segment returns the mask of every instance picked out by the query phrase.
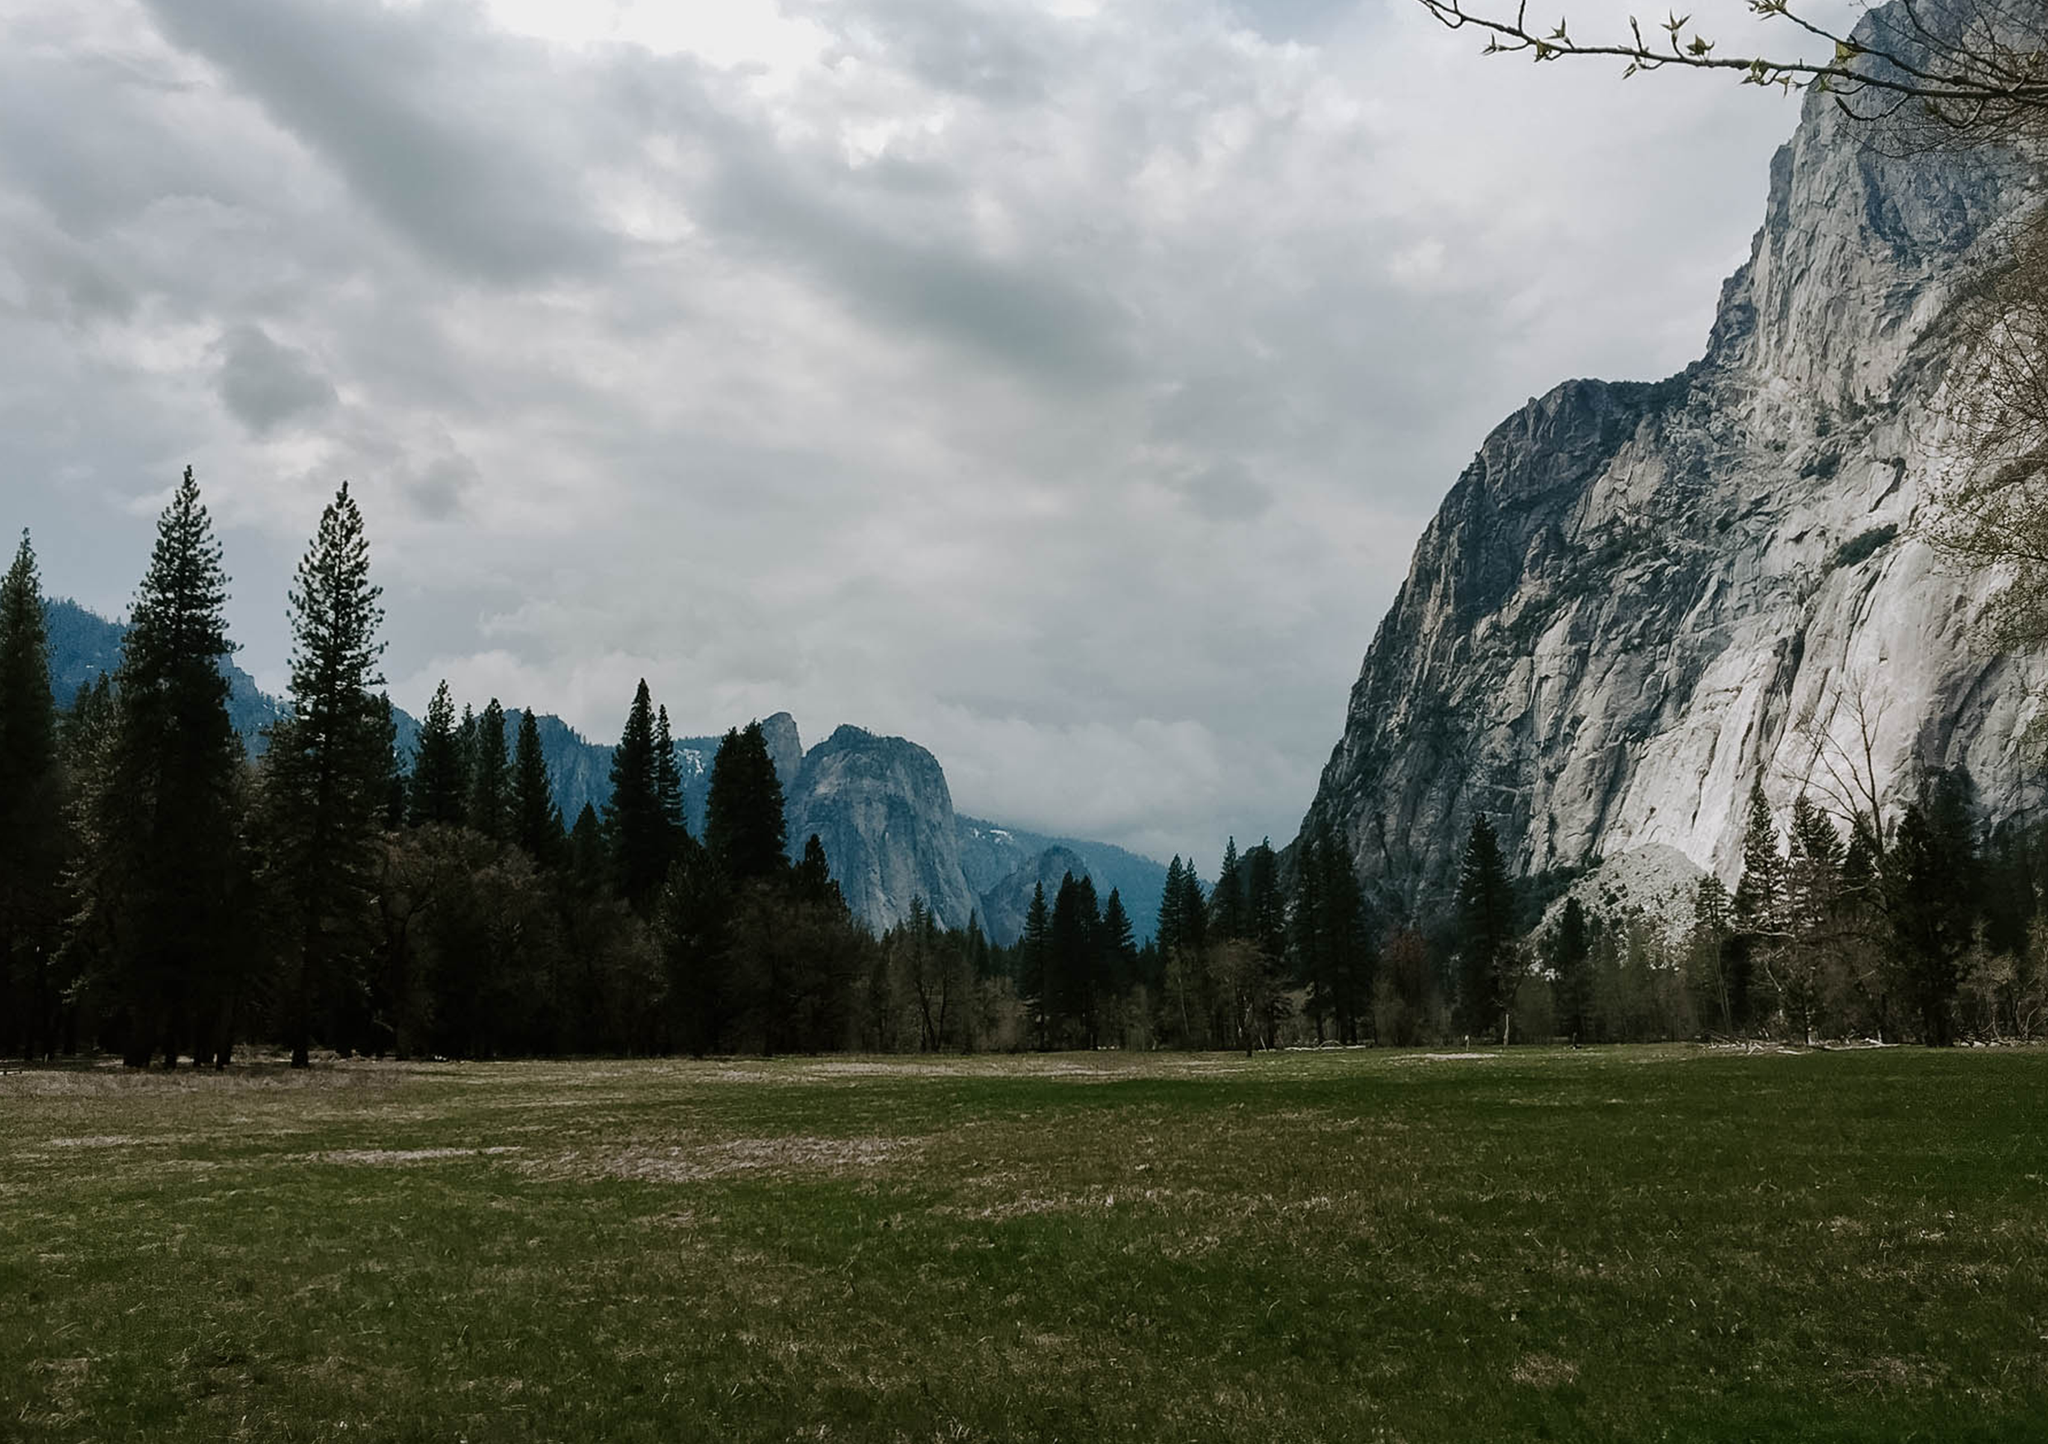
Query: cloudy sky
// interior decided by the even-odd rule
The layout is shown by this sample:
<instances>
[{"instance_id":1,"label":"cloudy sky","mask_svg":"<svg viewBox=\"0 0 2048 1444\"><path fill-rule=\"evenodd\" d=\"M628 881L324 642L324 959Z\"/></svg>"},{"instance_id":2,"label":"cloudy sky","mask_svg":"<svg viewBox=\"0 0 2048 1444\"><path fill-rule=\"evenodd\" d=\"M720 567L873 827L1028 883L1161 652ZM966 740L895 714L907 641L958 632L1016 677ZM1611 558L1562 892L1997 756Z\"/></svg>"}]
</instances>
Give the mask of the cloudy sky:
<instances>
[{"instance_id":1,"label":"cloudy sky","mask_svg":"<svg viewBox=\"0 0 2048 1444\"><path fill-rule=\"evenodd\" d=\"M788 708L812 741L843 720L917 739L939 755L961 810L1214 862L1224 835L1290 837L1341 727L1348 685L1427 516L1492 423L1565 376L1662 377L1700 352L1717 291L1761 217L1768 156L1794 125L1795 103L1709 81L1484 59L1407 0L40 0L0 0L0 527L32 527L48 590L120 614L146 562L153 519L183 465L194 465L227 547L241 662L273 688L283 681L285 583L325 500L346 477L364 505L389 613L386 669L396 700L417 711L443 675L462 699L536 705L608 740L643 674L686 733Z\"/></svg>"}]
</instances>

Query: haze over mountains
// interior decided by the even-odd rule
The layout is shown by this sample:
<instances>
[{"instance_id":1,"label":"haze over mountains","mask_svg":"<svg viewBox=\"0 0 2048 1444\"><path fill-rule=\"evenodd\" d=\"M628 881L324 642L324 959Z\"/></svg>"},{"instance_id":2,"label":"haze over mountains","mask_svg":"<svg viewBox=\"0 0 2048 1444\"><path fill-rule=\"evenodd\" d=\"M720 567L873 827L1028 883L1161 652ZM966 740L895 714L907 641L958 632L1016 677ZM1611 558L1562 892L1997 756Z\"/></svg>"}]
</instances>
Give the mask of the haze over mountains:
<instances>
[{"instance_id":1,"label":"haze over mountains","mask_svg":"<svg viewBox=\"0 0 2048 1444\"><path fill-rule=\"evenodd\" d=\"M1936 515L1946 456L1944 307L1997 242L1997 227L2036 202L2020 168L1987 152L1888 158L1824 94L1809 97L1797 133L1772 162L1770 202L1747 264L1726 283L1705 356L1657 385L1570 380L1529 404L1490 434L1419 542L1407 580L1371 643L1307 821L1328 821L1363 877L1410 903L1442 903L1475 815L1490 816L1512 869L1530 874L1600 862L1668 894L1676 876L1738 873L1744 798L1760 777L1774 808L1861 757L1865 721L1876 790L1897 799L1922 767L1968 766L1991 821L2018 813L2038 792L2019 741L2034 712L2018 660L1972 645L1971 624L1998 579L1943 571L1921 530Z\"/></svg>"},{"instance_id":2,"label":"haze over mountains","mask_svg":"<svg viewBox=\"0 0 2048 1444\"><path fill-rule=\"evenodd\" d=\"M993 941L1006 946L1018 938L1034 883L1044 878L1050 897L1066 871L1093 879L1101 896L1118 889L1140 940L1155 931L1166 869L1155 861L1108 844L1041 835L955 814L943 769L930 752L913 742L843 725L806 752L795 719L783 711L761 721L783 790L792 857L813 832L822 838L834 876L853 911L879 932L907 917L913 898L921 898L944 926L963 927L976 916ZM118 665L124 628L66 599L47 603L53 691L62 704L81 686ZM610 794L611 744L587 739L556 716L535 715L556 802L571 823L586 804L602 809ZM703 835L711 767L721 738L708 736L675 739L686 821L694 836ZM265 728L283 715L282 706L230 660L230 717L253 752L262 751ZM410 758L420 727L412 715L395 710L399 752Z\"/></svg>"}]
</instances>

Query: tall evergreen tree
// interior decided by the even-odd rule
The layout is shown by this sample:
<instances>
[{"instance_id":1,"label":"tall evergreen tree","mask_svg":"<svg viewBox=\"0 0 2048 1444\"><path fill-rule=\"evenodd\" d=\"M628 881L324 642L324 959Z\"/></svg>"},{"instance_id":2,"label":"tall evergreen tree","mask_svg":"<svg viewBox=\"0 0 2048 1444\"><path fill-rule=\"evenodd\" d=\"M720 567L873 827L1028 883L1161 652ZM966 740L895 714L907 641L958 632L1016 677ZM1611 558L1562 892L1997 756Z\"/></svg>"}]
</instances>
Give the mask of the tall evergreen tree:
<instances>
[{"instance_id":1,"label":"tall evergreen tree","mask_svg":"<svg viewBox=\"0 0 2048 1444\"><path fill-rule=\"evenodd\" d=\"M473 773L478 725L478 718L471 704L465 702L455 731L459 768L459 786L463 808L466 813L473 786Z\"/></svg>"},{"instance_id":2,"label":"tall evergreen tree","mask_svg":"<svg viewBox=\"0 0 2048 1444\"><path fill-rule=\"evenodd\" d=\"M493 842L507 839L511 784L504 711L498 699L493 696L476 719L469 751L469 776L468 825Z\"/></svg>"},{"instance_id":3,"label":"tall evergreen tree","mask_svg":"<svg viewBox=\"0 0 2048 1444\"><path fill-rule=\"evenodd\" d=\"M568 842L569 868L579 886L589 893L595 893L599 886L610 881L610 863L603 826L593 805L586 801L569 833Z\"/></svg>"},{"instance_id":4,"label":"tall evergreen tree","mask_svg":"<svg viewBox=\"0 0 2048 1444\"><path fill-rule=\"evenodd\" d=\"M1760 780L1753 783L1749 798L1743 845L1743 871L1735 894L1733 907L1735 921L1744 931L1776 942L1788 932L1786 915L1786 860L1778 845L1777 828Z\"/></svg>"},{"instance_id":5,"label":"tall evergreen tree","mask_svg":"<svg viewBox=\"0 0 2048 1444\"><path fill-rule=\"evenodd\" d=\"M1319 818L1304 828L1296 848L1295 882L1289 942L1296 982L1305 990L1307 1010L1315 1028L1317 1043L1323 1042L1332 1017L1334 986L1331 951L1327 938L1328 907L1323 892L1329 872L1324 860L1326 830Z\"/></svg>"},{"instance_id":6,"label":"tall evergreen tree","mask_svg":"<svg viewBox=\"0 0 2048 1444\"><path fill-rule=\"evenodd\" d=\"M1019 993L1024 1002L1038 1048L1042 1051L1050 1046L1053 1019L1054 991L1054 949L1050 911L1041 879L1036 883L1019 944Z\"/></svg>"},{"instance_id":7,"label":"tall evergreen tree","mask_svg":"<svg viewBox=\"0 0 2048 1444\"><path fill-rule=\"evenodd\" d=\"M376 843L383 815L389 752L377 670L380 590L369 581L368 547L359 510L345 481L323 515L287 598L293 642L290 676L292 715L275 727L264 763L268 864L290 914L292 966L287 1024L294 1067L307 1067L317 997L338 984L365 952Z\"/></svg>"},{"instance_id":8,"label":"tall evergreen tree","mask_svg":"<svg viewBox=\"0 0 2048 1444\"><path fill-rule=\"evenodd\" d=\"M669 719L665 706L657 708L654 736L655 792L658 812L663 822L666 836L665 853L672 858L686 835L683 789Z\"/></svg>"},{"instance_id":9,"label":"tall evergreen tree","mask_svg":"<svg viewBox=\"0 0 2048 1444\"><path fill-rule=\"evenodd\" d=\"M710 782L704 843L736 881L777 878L787 869L786 826L781 785L759 720L742 729L728 731L715 755Z\"/></svg>"},{"instance_id":10,"label":"tall evergreen tree","mask_svg":"<svg viewBox=\"0 0 2048 1444\"><path fill-rule=\"evenodd\" d=\"M813 833L808 836L801 860L795 868L792 881L796 896L802 900L844 907L843 895L838 884L831 876L828 860L819 834Z\"/></svg>"},{"instance_id":11,"label":"tall evergreen tree","mask_svg":"<svg viewBox=\"0 0 2048 1444\"><path fill-rule=\"evenodd\" d=\"M1361 1021L1370 1018L1377 962L1366 900L1347 850L1326 832L1319 859L1325 875L1320 890L1325 912L1323 931L1331 956L1328 972L1332 982L1332 1009L1339 1040L1348 1045L1359 1042Z\"/></svg>"},{"instance_id":12,"label":"tall evergreen tree","mask_svg":"<svg viewBox=\"0 0 2048 1444\"><path fill-rule=\"evenodd\" d=\"M1768 998L1766 979L1778 953L1788 945L1789 935L1786 913L1786 860L1778 845L1776 825L1760 780L1752 782L1743 842L1743 870L1732 901L1732 919L1736 932L1730 946L1730 993L1734 1011L1740 1019L1752 1018L1757 994Z\"/></svg>"},{"instance_id":13,"label":"tall evergreen tree","mask_svg":"<svg viewBox=\"0 0 2048 1444\"><path fill-rule=\"evenodd\" d=\"M650 906L667 875L669 864L668 837L658 789L654 710L646 680L640 679L611 763L612 796L606 805L606 820L612 836L620 894L637 910Z\"/></svg>"},{"instance_id":14,"label":"tall evergreen tree","mask_svg":"<svg viewBox=\"0 0 2048 1444\"><path fill-rule=\"evenodd\" d=\"M1244 854L1248 937L1268 956L1277 961L1284 957L1286 949L1286 912L1277 855L1267 838Z\"/></svg>"},{"instance_id":15,"label":"tall evergreen tree","mask_svg":"<svg viewBox=\"0 0 2048 1444\"><path fill-rule=\"evenodd\" d=\"M1515 944L1513 896L1495 832L1483 813L1474 819L1460 871L1458 902L1460 929L1460 1012L1462 1024L1469 1033L1489 1034L1501 1027L1504 1011L1513 1001L1502 985L1512 970Z\"/></svg>"},{"instance_id":16,"label":"tall evergreen tree","mask_svg":"<svg viewBox=\"0 0 2048 1444\"><path fill-rule=\"evenodd\" d=\"M1698 1016L1710 1027L1717 1023L1722 1033L1733 1036L1742 1017L1737 1005L1737 957L1732 900L1724 884L1711 872L1700 879L1695 889L1692 925L1688 941L1688 972L1695 991ZM1560 1018L1565 1009L1560 1001Z\"/></svg>"},{"instance_id":17,"label":"tall evergreen tree","mask_svg":"<svg viewBox=\"0 0 2048 1444\"><path fill-rule=\"evenodd\" d=\"M1296 975L1308 992L1307 1003L1320 1042L1328 1031L1347 1044L1359 1041L1361 1021L1370 1016L1375 960L1364 897L1347 853L1332 835L1327 823L1319 818L1305 829L1296 855L1296 892L1291 945Z\"/></svg>"},{"instance_id":18,"label":"tall evergreen tree","mask_svg":"<svg viewBox=\"0 0 2048 1444\"><path fill-rule=\"evenodd\" d=\"M513 840L538 862L551 867L559 862L564 839L562 817L555 804L535 715L530 708L522 712L516 736L513 761L511 815Z\"/></svg>"},{"instance_id":19,"label":"tall evergreen tree","mask_svg":"<svg viewBox=\"0 0 2048 1444\"><path fill-rule=\"evenodd\" d=\"M1181 947L1191 955L1199 956L1207 946L1209 934L1207 901L1192 858L1184 863L1180 883L1180 895L1176 906L1181 922Z\"/></svg>"},{"instance_id":20,"label":"tall evergreen tree","mask_svg":"<svg viewBox=\"0 0 2048 1444\"><path fill-rule=\"evenodd\" d=\"M659 929L665 956L672 1025L678 1044L697 1057L727 1046L744 1003L734 961L735 903L731 881L706 847L685 846L660 894Z\"/></svg>"},{"instance_id":21,"label":"tall evergreen tree","mask_svg":"<svg viewBox=\"0 0 2048 1444\"><path fill-rule=\"evenodd\" d=\"M1180 855L1176 853L1169 863L1164 884L1155 935L1155 943L1160 953L1169 956L1181 950L1185 928L1182 913L1184 868Z\"/></svg>"},{"instance_id":22,"label":"tall evergreen tree","mask_svg":"<svg viewBox=\"0 0 2048 1444\"><path fill-rule=\"evenodd\" d=\"M1922 1042L1934 1047L1955 1042L1955 1004L1964 958L1973 939L1979 871L1973 812L1973 786L1966 772L1955 769L1935 773L1923 782L1918 796L1901 817L1887 861L1888 904L1901 965L1903 993L1918 1016Z\"/></svg>"},{"instance_id":23,"label":"tall evergreen tree","mask_svg":"<svg viewBox=\"0 0 2048 1444\"><path fill-rule=\"evenodd\" d=\"M419 736L408 800L413 826L428 824L460 825L464 819L467 787L466 770L456 726L454 707L446 679L440 682L428 706Z\"/></svg>"},{"instance_id":24,"label":"tall evergreen tree","mask_svg":"<svg viewBox=\"0 0 2048 1444\"><path fill-rule=\"evenodd\" d=\"M1050 923L1051 953L1048 984L1055 1032L1070 1029L1090 1048L1095 1047L1097 1022L1095 1010L1099 968L1097 958L1100 918L1092 881L1065 873L1053 901Z\"/></svg>"},{"instance_id":25,"label":"tall evergreen tree","mask_svg":"<svg viewBox=\"0 0 2048 1444\"><path fill-rule=\"evenodd\" d=\"M151 563L138 589L114 690L116 712L107 766L91 803L94 907L102 908L126 1060L139 1067L160 1050L172 1065L182 1044L218 1062L231 1044L236 946L232 903L238 863L240 744L227 712L228 684L221 661L232 652L222 616L228 590L219 546L189 466L159 522Z\"/></svg>"},{"instance_id":26,"label":"tall evergreen tree","mask_svg":"<svg viewBox=\"0 0 2048 1444\"><path fill-rule=\"evenodd\" d=\"M385 763L383 787L383 826L387 832L396 832L404 828L408 812L407 781L397 743L397 729L396 712L387 692L379 696Z\"/></svg>"},{"instance_id":27,"label":"tall evergreen tree","mask_svg":"<svg viewBox=\"0 0 2048 1444\"><path fill-rule=\"evenodd\" d=\"M1590 1040L1593 1035L1593 992L1590 966L1591 940L1585 909L1577 896L1568 896L1550 940L1550 964L1554 972L1557 1028L1576 1045L1582 1037Z\"/></svg>"},{"instance_id":28,"label":"tall evergreen tree","mask_svg":"<svg viewBox=\"0 0 2048 1444\"><path fill-rule=\"evenodd\" d=\"M1129 993L1138 981L1139 952L1132 923L1121 899L1119 890L1113 887L1103 907L1100 931L1100 948L1104 990L1112 997L1119 998Z\"/></svg>"},{"instance_id":29,"label":"tall evergreen tree","mask_svg":"<svg viewBox=\"0 0 2048 1444\"><path fill-rule=\"evenodd\" d=\"M1245 882L1233 836L1228 839L1216 882L1209 899L1210 936L1219 940L1233 940L1246 936L1248 931L1248 911Z\"/></svg>"},{"instance_id":30,"label":"tall evergreen tree","mask_svg":"<svg viewBox=\"0 0 2048 1444\"><path fill-rule=\"evenodd\" d=\"M1843 843L1830 817L1803 791L1794 800L1784 876L1784 909L1788 936L1783 947L1771 951L1773 984L1791 1031L1810 1041L1821 1008L1824 968L1828 955L1838 950L1843 922Z\"/></svg>"},{"instance_id":31,"label":"tall evergreen tree","mask_svg":"<svg viewBox=\"0 0 2048 1444\"><path fill-rule=\"evenodd\" d=\"M56 717L50 683L46 623L35 559L26 530L0 588L0 1054L17 1045L25 1057L53 1051L58 1003L53 966L63 910L62 879L68 847Z\"/></svg>"}]
</instances>

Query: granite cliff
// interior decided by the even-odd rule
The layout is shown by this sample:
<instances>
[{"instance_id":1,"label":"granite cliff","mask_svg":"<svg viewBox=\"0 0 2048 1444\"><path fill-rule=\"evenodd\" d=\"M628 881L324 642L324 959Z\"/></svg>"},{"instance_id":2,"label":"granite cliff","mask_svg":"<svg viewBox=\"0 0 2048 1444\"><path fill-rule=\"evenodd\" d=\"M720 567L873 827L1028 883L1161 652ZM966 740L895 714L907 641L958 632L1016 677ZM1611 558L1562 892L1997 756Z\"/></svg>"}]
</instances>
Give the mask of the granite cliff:
<instances>
[{"instance_id":1,"label":"granite cliff","mask_svg":"<svg viewBox=\"0 0 2048 1444\"><path fill-rule=\"evenodd\" d=\"M1921 766L1967 765L1994 817L2025 804L2031 783L2016 743L2034 709L2018 663L1975 646L1971 625L1997 578L1952 574L1922 539L1953 456L1943 405L1953 338L1942 325L1948 302L1998 247L2000 227L2034 203L2026 169L1997 153L1886 156L1824 97L1815 97L1772 165L1769 207L1747 263L1725 284L1704 358L1660 384L1569 381L1528 404L1489 435L1421 538L1408 576L1372 641L1306 823L1327 822L1380 890L1424 906L1446 897L1474 814L1488 813L1515 868L1531 874L1642 854L1733 877L1747 792L1758 777L1780 807L1828 765L1867 753L1880 790L1895 800Z\"/></svg>"},{"instance_id":2,"label":"granite cliff","mask_svg":"<svg viewBox=\"0 0 2048 1444\"><path fill-rule=\"evenodd\" d=\"M833 874L852 910L880 930L907 916L911 899L921 897L942 924L962 927L979 908L979 900L967 885L960 861L957 828L944 772L930 752L902 738L884 737L853 726L842 726L806 754L787 802L788 837L797 852L812 833L820 836Z\"/></svg>"}]
</instances>

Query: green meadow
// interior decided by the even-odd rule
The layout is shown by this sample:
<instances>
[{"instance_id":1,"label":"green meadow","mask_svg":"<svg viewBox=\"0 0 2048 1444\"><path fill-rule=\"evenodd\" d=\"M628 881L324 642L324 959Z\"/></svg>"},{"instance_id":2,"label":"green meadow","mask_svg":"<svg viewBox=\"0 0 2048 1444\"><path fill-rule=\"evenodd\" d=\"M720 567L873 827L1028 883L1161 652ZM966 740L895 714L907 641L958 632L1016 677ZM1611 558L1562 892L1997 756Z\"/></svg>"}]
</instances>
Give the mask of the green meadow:
<instances>
[{"instance_id":1,"label":"green meadow","mask_svg":"<svg viewBox=\"0 0 2048 1444\"><path fill-rule=\"evenodd\" d=\"M2040 1440L2048 1437L2048 1052L2020 1050L1749 1052L1676 1047L1465 1054L1402 1052L450 1064L331 1063L305 1074L256 1063L216 1073L136 1074L105 1066L0 1075L0 1440L1340 1439L1345 1440Z\"/></svg>"}]
</instances>

